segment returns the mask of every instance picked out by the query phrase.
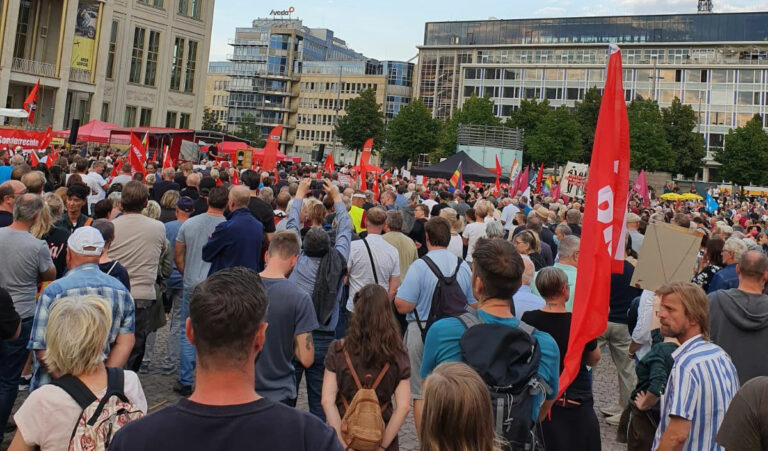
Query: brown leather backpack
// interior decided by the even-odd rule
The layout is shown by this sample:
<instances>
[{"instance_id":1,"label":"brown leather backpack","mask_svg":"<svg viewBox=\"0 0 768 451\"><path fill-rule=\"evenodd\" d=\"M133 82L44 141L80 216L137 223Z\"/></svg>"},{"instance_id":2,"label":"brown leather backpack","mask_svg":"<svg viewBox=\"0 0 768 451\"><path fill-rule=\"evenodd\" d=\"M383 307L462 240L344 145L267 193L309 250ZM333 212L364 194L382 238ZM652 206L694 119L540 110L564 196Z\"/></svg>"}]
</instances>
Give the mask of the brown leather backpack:
<instances>
[{"instance_id":1,"label":"brown leather backpack","mask_svg":"<svg viewBox=\"0 0 768 451\"><path fill-rule=\"evenodd\" d=\"M389 362L385 365L374 382L370 387L364 388L361 383L345 348L344 353L347 365L358 389L350 403L340 394L341 399L346 410L341 425L342 434L348 450L363 451L377 451L382 442L385 429L385 424L382 413L388 403L380 404L375 390L390 367Z\"/></svg>"}]
</instances>

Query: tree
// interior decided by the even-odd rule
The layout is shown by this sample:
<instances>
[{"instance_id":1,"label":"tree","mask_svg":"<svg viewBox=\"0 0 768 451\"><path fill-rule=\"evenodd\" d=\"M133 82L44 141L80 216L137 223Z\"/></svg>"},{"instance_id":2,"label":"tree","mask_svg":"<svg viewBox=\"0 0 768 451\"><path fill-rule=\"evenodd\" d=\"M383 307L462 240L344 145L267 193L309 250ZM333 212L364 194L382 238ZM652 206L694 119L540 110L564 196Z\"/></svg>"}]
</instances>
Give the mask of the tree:
<instances>
[{"instance_id":1,"label":"tree","mask_svg":"<svg viewBox=\"0 0 768 451\"><path fill-rule=\"evenodd\" d=\"M725 148L715 154L715 160L721 164L719 171L723 178L743 187L750 184L763 184L768 182L768 137L762 128L762 118L756 114L745 126L730 130L725 137Z\"/></svg>"},{"instance_id":2,"label":"tree","mask_svg":"<svg viewBox=\"0 0 768 451\"><path fill-rule=\"evenodd\" d=\"M548 100L544 99L540 103L533 99L529 100L523 99L520 104L520 107L510 115L505 124L506 126L519 128L523 129L525 134L532 134L544 116L548 114L552 109L549 104Z\"/></svg>"},{"instance_id":3,"label":"tree","mask_svg":"<svg viewBox=\"0 0 768 451\"><path fill-rule=\"evenodd\" d=\"M657 102L653 100L644 100L639 98L632 101L627 109L629 124L631 167L636 170L644 169L648 171L674 171L675 161L673 151L665 135L662 117Z\"/></svg>"},{"instance_id":4,"label":"tree","mask_svg":"<svg viewBox=\"0 0 768 451\"><path fill-rule=\"evenodd\" d=\"M218 120L212 111L208 107L204 107L202 126L202 130L219 131L223 130Z\"/></svg>"},{"instance_id":5,"label":"tree","mask_svg":"<svg viewBox=\"0 0 768 451\"><path fill-rule=\"evenodd\" d=\"M431 160L435 160L455 154L457 146L458 132L458 128L460 124L471 125L482 125L497 126L501 125L501 121L494 113L494 102L488 97L480 98L473 94L465 102L461 109L455 111L450 119L445 122L440 134L440 148L438 152L433 153Z\"/></svg>"},{"instance_id":6,"label":"tree","mask_svg":"<svg viewBox=\"0 0 768 451\"><path fill-rule=\"evenodd\" d=\"M402 109L388 124L386 146L382 151L382 156L400 166L408 160L416 160L419 154L426 153L431 153L438 147L441 123L438 119L433 119L430 112L421 100L417 99Z\"/></svg>"},{"instance_id":7,"label":"tree","mask_svg":"<svg viewBox=\"0 0 768 451\"><path fill-rule=\"evenodd\" d=\"M675 156L675 172L690 178L694 177L702 165L702 160L706 154L704 138L701 134L694 132L697 122L696 113L690 105L683 105L676 96L671 105L661 111L667 140L670 144Z\"/></svg>"},{"instance_id":8,"label":"tree","mask_svg":"<svg viewBox=\"0 0 768 451\"><path fill-rule=\"evenodd\" d=\"M580 125L582 148L583 146L583 161L589 163L591 160L591 155L594 142L594 137L601 104L601 94L593 85L585 94L583 101L576 103L575 114Z\"/></svg>"},{"instance_id":9,"label":"tree","mask_svg":"<svg viewBox=\"0 0 768 451\"><path fill-rule=\"evenodd\" d=\"M360 93L358 97L351 99L345 109L346 114L338 119L336 126L336 133L342 144L349 149L354 149L356 164L358 155L368 138L374 138L373 148L379 150L384 143L385 135L384 116L379 105L376 100L376 95L370 88Z\"/></svg>"},{"instance_id":10,"label":"tree","mask_svg":"<svg viewBox=\"0 0 768 451\"><path fill-rule=\"evenodd\" d=\"M265 143L262 137L260 128L256 124L255 118L251 113L246 113L240 117L237 123L237 129L234 133L234 135L247 141L252 145L256 147L263 147Z\"/></svg>"},{"instance_id":11,"label":"tree","mask_svg":"<svg viewBox=\"0 0 768 451\"><path fill-rule=\"evenodd\" d=\"M579 122L570 112L565 105L555 109L551 109L541 118L532 133L526 134L524 141L530 160L534 162L542 162L548 165L563 165L569 161L580 161L583 153Z\"/></svg>"}]
</instances>

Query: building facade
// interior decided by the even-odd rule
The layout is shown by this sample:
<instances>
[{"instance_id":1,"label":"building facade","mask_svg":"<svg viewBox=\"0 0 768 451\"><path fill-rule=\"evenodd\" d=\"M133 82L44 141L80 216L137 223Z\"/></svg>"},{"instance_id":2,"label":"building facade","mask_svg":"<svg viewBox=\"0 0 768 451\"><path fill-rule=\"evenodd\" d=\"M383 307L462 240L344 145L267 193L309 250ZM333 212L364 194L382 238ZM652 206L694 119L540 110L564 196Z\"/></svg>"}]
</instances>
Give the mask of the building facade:
<instances>
[{"instance_id":1,"label":"building facade","mask_svg":"<svg viewBox=\"0 0 768 451\"><path fill-rule=\"evenodd\" d=\"M0 98L6 98L6 108L21 108L25 98L39 78L41 87L33 128L43 129L50 125L55 129L68 128L73 118L83 123L93 119L99 119L125 126L149 125L153 126L198 127L202 119L205 70L208 58L214 4L214 0L4 0L0 12Z\"/></svg>"},{"instance_id":2,"label":"building facade","mask_svg":"<svg viewBox=\"0 0 768 451\"><path fill-rule=\"evenodd\" d=\"M497 116L506 118L519 106L521 99L548 100L553 107L564 105L572 108L592 85L603 89L608 43L616 43L621 47L624 70L623 78L627 102L639 96L657 100L661 107L669 106L675 97L694 108L699 118L698 132L704 136L707 147L706 165L701 176L706 180L717 177L713 154L724 147L724 137L731 128L743 125L757 113L765 119L768 107L768 12L749 13L660 15L646 16L561 18L426 23L424 45L419 47L417 94L437 118L446 119L471 95L490 96L494 102Z\"/></svg>"},{"instance_id":3,"label":"building facade","mask_svg":"<svg viewBox=\"0 0 768 451\"><path fill-rule=\"evenodd\" d=\"M232 62L225 61L223 62L209 62L205 88L204 104L214 117L220 130L226 129L229 93L229 85L230 79L229 75L233 66Z\"/></svg>"}]
</instances>

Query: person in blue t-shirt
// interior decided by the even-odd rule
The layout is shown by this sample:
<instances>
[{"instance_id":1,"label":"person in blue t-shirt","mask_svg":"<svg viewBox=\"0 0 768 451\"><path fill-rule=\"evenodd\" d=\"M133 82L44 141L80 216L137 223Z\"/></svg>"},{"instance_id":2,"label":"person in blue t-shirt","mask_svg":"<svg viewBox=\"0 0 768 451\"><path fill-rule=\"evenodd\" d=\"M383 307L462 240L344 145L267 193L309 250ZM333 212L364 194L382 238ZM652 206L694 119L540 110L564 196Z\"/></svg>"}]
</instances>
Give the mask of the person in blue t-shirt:
<instances>
[{"instance_id":1,"label":"person in blue t-shirt","mask_svg":"<svg viewBox=\"0 0 768 451\"><path fill-rule=\"evenodd\" d=\"M518 328L520 321L510 311L511 296L520 286L524 269L522 258L511 242L502 240L492 240L480 238L473 254L472 287L479 315L484 323L496 323ZM424 352L420 370L421 378L426 379L440 363L461 361L460 340L466 329L458 318L445 318L434 323L429 329L424 346ZM543 420L558 394L559 372L559 348L550 334L537 330L533 334L539 344L541 355L538 374L549 386L553 391L544 398L544 394L538 395L531 414L533 419Z\"/></svg>"}]
</instances>

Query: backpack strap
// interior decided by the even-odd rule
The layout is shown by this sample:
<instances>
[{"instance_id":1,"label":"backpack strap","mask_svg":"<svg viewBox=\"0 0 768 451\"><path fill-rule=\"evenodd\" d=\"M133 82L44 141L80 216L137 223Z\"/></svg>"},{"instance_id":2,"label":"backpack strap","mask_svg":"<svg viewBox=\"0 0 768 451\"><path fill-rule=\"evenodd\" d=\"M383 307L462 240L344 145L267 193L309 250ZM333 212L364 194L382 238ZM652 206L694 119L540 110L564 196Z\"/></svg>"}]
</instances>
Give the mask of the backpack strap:
<instances>
[{"instance_id":1,"label":"backpack strap","mask_svg":"<svg viewBox=\"0 0 768 451\"><path fill-rule=\"evenodd\" d=\"M528 334L532 336L533 334L536 330L536 328L520 320L519 323L518 328L519 328Z\"/></svg>"},{"instance_id":2,"label":"backpack strap","mask_svg":"<svg viewBox=\"0 0 768 451\"><path fill-rule=\"evenodd\" d=\"M451 280L455 280L457 276L459 270L463 261L462 259L457 257L457 264L455 269L453 273L449 278Z\"/></svg>"},{"instance_id":3,"label":"backpack strap","mask_svg":"<svg viewBox=\"0 0 768 451\"><path fill-rule=\"evenodd\" d=\"M87 422L88 425L93 426L98 419L105 405L112 396L117 396L122 401L126 403L129 402L124 392L124 373L122 368L111 368L107 367L107 388L105 394L101 399L91 418Z\"/></svg>"},{"instance_id":4,"label":"backpack strap","mask_svg":"<svg viewBox=\"0 0 768 451\"><path fill-rule=\"evenodd\" d=\"M348 353L345 348L342 348L345 357L346 363L354 380L358 390L363 388L361 384L357 374L351 361L351 359Z\"/></svg>"},{"instance_id":5,"label":"backpack strap","mask_svg":"<svg viewBox=\"0 0 768 451\"><path fill-rule=\"evenodd\" d=\"M362 240L367 250L368 254L371 264L375 283L378 284L379 282L375 264L370 247L365 238L362 239Z\"/></svg>"},{"instance_id":6,"label":"backpack strap","mask_svg":"<svg viewBox=\"0 0 768 451\"><path fill-rule=\"evenodd\" d=\"M75 400L80 407L84 410L91 404L98 399L91 391L88 387L77 378L68 374L53 380L51 384L62 389L71 397Z\"/></svg>"},{"instance_id":7,"label":"backpack strap","mask_svg":"<svg viewBox=\"0 0 768 451\"><path fill-rule=\"evenodd\" d=\"M391 363L387 362L377 377L375 381L371 387L372 390L375 390L377 388L384 376L388 371L390 367L390 364Z\"/></svg>"},{"instance_id":8,"label":"backpack strap","mask_svg":"<svg viewBox=\"0 0 768 451\"><path fill-rule=\"evenodd\" d=\"M437 266L432 259L425 255L421 258L427 265L433 273L438 279L440 282L440 280L444 280L446 279L439 268Z\"/></svg>"},{"instance_id":9,"label":"backpack strap","mask_svg":"<svg viewBox=\"0 0 768 451\"><path fill-rule=\"evenodd\" d=\"M114 260L113 263L109 269L106 273L106 275L111 275L111 273L118 263L118 261L116 260Z\"/></svg>"},{"instance_id":10,"label":"backpack strap","mask_svg":"<svg viewBox=\"0 0 768 451\"><path fill-rule=\"evenodd\" d=\"M479 314L476 310L469 306L465 307L465 313L457 317L464 327L468 329L476 325L484 323Z\"/></svg>"}]
</instances>

